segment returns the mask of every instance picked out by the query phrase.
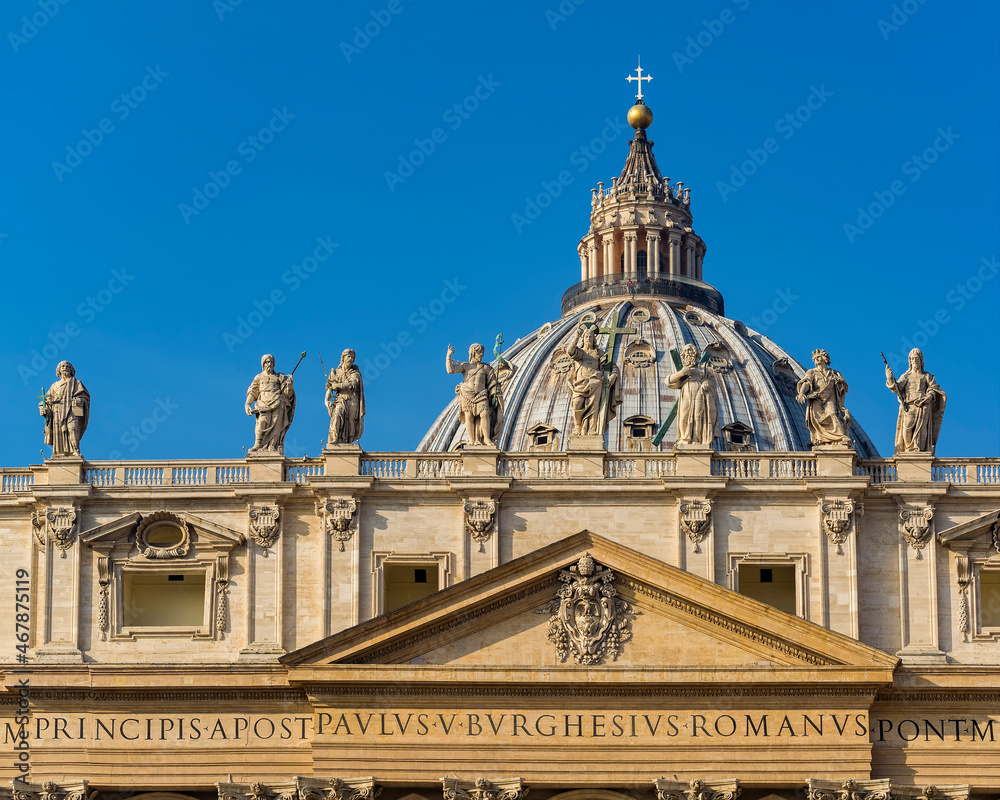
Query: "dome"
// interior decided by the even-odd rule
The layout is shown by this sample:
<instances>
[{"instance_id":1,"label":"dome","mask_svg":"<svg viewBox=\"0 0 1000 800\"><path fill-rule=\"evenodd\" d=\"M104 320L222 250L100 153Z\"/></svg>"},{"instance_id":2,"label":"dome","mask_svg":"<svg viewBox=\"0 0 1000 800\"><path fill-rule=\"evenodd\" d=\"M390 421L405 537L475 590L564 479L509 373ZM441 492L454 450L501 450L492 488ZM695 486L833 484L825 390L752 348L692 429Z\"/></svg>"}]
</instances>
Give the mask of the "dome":
<instances>
[{"instance_id":1,"label":"dome","mask_svg":"<svg viewBox=\"0 0 1000 800\"><path fill-rule=\"evenodd\" d=\"M596 323L603 332L597 337L600 349L610 351L621 375L622 403L608 427L605 445L612 452L672 450L678 430L674 421L662 436L655 436L676 405L677 392L666 387L666 377L679 369L681 348L690 344L716 373L719 433L712 446L719 451L809 451L811 446L803 405L796 401L796 385L806 370L771 340L726 317L722 294L703 280L703 261L708 248L694 229L690 188L661 174L645 131L653 116L642 100L641 89L635 107L649 112L640 114L623 170L607 190L602 182L592 191L589 229L578 244L582 280L568 289L562 299L562 317L517 340L504 357L516 370L498 374L503 388L504 421L496 443L505 452L568 450L574 425L568 376L571 360L564 348L575 343L581 324ZM444 409L418 446L419 451L451 451L461 444L465 435L456 398ZM879 457L876 449L864 431L855 425L849 430L853 446L861 458Z\"/></svg>"},{"instance_id":2,"label":"dome","mask_svg":"<svg viewBox=\"0 0 1000 800\"><path fill-rule=\"evenodd\" d=\"M568 382L569 359L563 348L575 341L579 325L594 320L601 328L622 328L636 332L617 334L613 358L621 373L623 402L608 429L607 446L610 451L672 450L676 435L676 423L672 425L657 448L651 438L676 402L677 392L668 388L664 379L676 369L671 351L678 353L685 344L694 344L701 356L708 352L708 363L717 374L720 434L713 446L718 451L810 451L804 407L795 400L795 385L806 370L773 341L741 324L701 307L659 299L638 297L633 299L618 299L574 311L517 340L503 357L517 368L504 391L504 423L497 445L505 451L567 450L574 426ZM465 439L456 398L446 407L421 441L418 451L450 451ZM879 457L876 449L865 432L854 424L850 431L853 445L861 458ZM598 335L599 347L607 349L610 334Z\"/></svg>"}]
</instances>

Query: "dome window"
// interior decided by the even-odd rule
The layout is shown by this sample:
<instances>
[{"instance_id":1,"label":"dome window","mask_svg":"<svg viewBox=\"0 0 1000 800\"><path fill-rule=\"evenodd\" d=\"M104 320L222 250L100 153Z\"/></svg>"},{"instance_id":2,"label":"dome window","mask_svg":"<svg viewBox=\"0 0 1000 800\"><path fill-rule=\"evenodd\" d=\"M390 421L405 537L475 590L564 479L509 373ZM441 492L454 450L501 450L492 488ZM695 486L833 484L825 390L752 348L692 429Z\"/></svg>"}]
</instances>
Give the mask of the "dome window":
<instances>
[{"instance_id":1,"label":"dome window","mask_svg":"<svg viewBox=\"0 0 1000 800\"><path fill-rule=\"evenodd\" d=\"M685 321L690 325L695 326L699 326L704 324L704 319L696 310L691 309L685 312L684 317Z\"/></svg>"},{"instance_id":2,"label":"dome window","mask_svg":"<svg viewBox=\"0 0 1000 800\"><path fill-rule=\"evenodd\" d=\"M550 365L550 370L555 374L564 374L568 372L572 365L573 361L562 347L558 347L554 353Z\"/></svg>"},{"instance_id":3,"label":"dome window","mask_svg":"<svg viewBox=\"0 0 1000 800\"><path fill-rule=\"evenodd\" d=\"M718 374L722 374L728 372L732 367L732 362L727 348L719 342L715 342L706 346L705 350L709 354L708 365Z\"/></svg>"},{"instance_id":4,"label":"dome window","mask_svg":"<svg viewBox=\"0 0 1000 800\"><path fill-rule=\"evenodd\" d=\"M624 358L626 365L636 368L642 369L650 367L656 360L656 353L654 347L644 340L640 339L629 344L625 349Z\"/></svg>"},{"instance_id":5,"label":"dome window","mask_svg":"<svg viewBox=\"0 0 1000 800\"><path fill-rule=\"evenodd\" d=\"M648 308L642 307L637 307L633 309L629 319L631 324L641 324L647 322L651 319L651 314Z\"/></svg>"},{"instance_id":6,"label":"dome window","mask_svg":"<svg viewBox=\"0 0 1000 800\"><path fill-rule=\"evenodd\" d=\"M626 450L630 452L642 452L651 451L655 449L651 442L656 430L655 421L645 416L637 415L623 421L626 440Z\"/></svg>"},{"instance_id":7,"label":"dome window","mask_svg":"<svg viewBox=\"0 0 1000 800\"><path fill-rule=\"evenodd\" d=\"M530 440L528 448L529 452L535 451L550 452L557 450L559 446L559 433L558 429L540 422L528 430L527 434Z\"/></svg>"},{"instance_id":8,"label":"dome window","mask_svg":"<svg viewBox=\"0 0 1000 800\"><path fill-rule=\"evenodd\" d=\"M742 422L737 421L722 427L722 434L726 450L740 452L753 450L753 429Z\"/></svg>"}]
</instances>

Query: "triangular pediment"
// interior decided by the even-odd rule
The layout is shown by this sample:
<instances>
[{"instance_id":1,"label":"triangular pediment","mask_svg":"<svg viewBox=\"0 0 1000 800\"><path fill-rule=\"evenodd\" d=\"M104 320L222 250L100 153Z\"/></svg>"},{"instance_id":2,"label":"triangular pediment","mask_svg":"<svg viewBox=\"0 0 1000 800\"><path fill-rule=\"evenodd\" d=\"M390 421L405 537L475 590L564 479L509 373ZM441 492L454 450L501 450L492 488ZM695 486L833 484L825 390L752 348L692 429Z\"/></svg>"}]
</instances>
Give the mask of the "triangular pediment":
<instances>
[{"instance_id":1,"label":"triangular pediment","mask_svg":"<svg viewBox=\"0 0 1000 800\"><path fill-rule=\"evenodd\" d=\"M505 667L586 669L593 666L674 669L705 669L864 668L888 677L898 661L895 657L741 595L600 536L583 531L398 610L346 630L294 652L280 659L293 670L340 665L413 665L482 668ZM583 635L584 645L593 644L592 653L583 653L565 638L575 639L609 615L598 608L604 603L616 606L620 626L606 629L602 642ZM579 590L583 603L561 606L561 597ZM613 592L602 592L601 587L611 584ZM579 576L590 573L589 584Z\"/></svg>"},{"instance_id":2,"label":"triangular pediment","mask_svg":"<svg viewBox=\"0 0 1000 800\"><path fill-rule=\"evenodd\" d=\"M208 546L227 550L246 541L246 536L241 532L186 512L170 512L167 516L174 518L180 523L189 526L198 536L201 543ZM127 540L146 519L154 515L165 516L165 512L160 511L144 513L135 512L82 532L79 538L85 545L98 546L102 544L114 544Z\"/></svg>"},{"instance_id":3,"label":"triangular pediment","mask_svg":"<svg viewBox=\"0 0 1000 800\"><path fill-rule=\"evenodd\" d=\"M963 548L971 544L983 544L994 547L1000 553L1000 510L995 510L967 522L949 528L938 533L938 540L946 546Z\"/></svg>"}]
</instances>

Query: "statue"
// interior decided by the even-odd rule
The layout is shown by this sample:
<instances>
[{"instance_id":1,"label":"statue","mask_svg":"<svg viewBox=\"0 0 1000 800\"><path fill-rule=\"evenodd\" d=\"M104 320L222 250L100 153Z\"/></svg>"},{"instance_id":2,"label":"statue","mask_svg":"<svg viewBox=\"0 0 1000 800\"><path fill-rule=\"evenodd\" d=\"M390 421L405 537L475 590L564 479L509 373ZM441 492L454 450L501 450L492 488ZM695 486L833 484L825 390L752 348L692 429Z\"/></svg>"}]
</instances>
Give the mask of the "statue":
<instances>
[{"instance_id":1,"label":"statue","mask_svg":"<svg viewBox=\"0 0 1000 800\"><path fill-rule=\"evenodd\" d=\"M572 397L571 401L574 417L574 435L585 436L603 436L622 402L620 375L617 365L604 366L605 354L598 346L596 328L581 326L575 343L566 347L565 352L574 362L570 370L568 379Z\"/></svg>"},{"instance_id":2,"label":"statue","mask_svg":"<svg viewBox=\"0 0 1000 800\"><path fill-rule=\"evenodd\" d=\"M44 439L45 444L51 445L53 457L80 455L80 441L86 430L89 421L90 399L89 393L83 384L75 378L75 369L69 361L62 361L57 365L56 374L59 378L43 396L39 408L40 415L45 418Z\"/></svg>"},{"instance_id":3,"label":"statue","mask_svg":"<svg viewBox=\"0 0 1000 800\"><path fill-rule=\"evenodd\" d=\"M469 362L459 362L452 359L454 347L449 343L446 356L446 371L450 374L460 373L463 377L463 382L457 386L455 391L459 398L460 417L465 428L468 441L471 445L483 445L493 447L502 427L503 417L502 391L495 372L489 365L482 363L485 347L477 342L469 348Z\"/></svg>"},{"instance_id":4,"label":"statue","mask_svg":"<svg viewBox=\"0 0 1000 800\"><path fill-rule=\"evenodd\" d=\"M678 410L677 444L711 446L718 433L718 413L717 386L715 374L709 366L698 365L698 350L693 344L687 344L682 349L680 354L683 365L679 371L670 375L666 379L667 386L672 389L679 389Z\"/></svg>"},{"instance_id":5,"label":"statue","mask_svg":"<svg viewBox=\"0 0 1000 800\"><path fill-rule=\"evenodd\" d=\"M245 409L248 416L256 415L255 442L249 453L256 454L265 452L282 455L285 437L293 419L295 408L295 395L292 376L274 372L275 360L273 355L263 355L261 360L262 370L253 380L247 392Z\"/></svg>"},{"instance_id":6,"label":"statue","mask_svg":"<svg viewBox=\"0 0 1000 800\"><path fill-rule=\"evenodd\" d=\"M355 364L356 352L351 349L345 349L342 354L340 366L331 370L326 382L326 391L325 402L331 418L327 445L350 444L359 440L363 432L365 409L363 381L360 370Z\"/></svg>"},{"instance_id":7,"label":"statue","mask_svg":"<svg viewBox=\"0 0 1000 800\"><path fill-rule=\"evenodd\" d=\"M848 390L847 382L838 371L830 369L830 356L824 349L816 349L812 354L815 368L807 371L804 377L796 385L798 402L806 405L805 421L809 431L812 445L833 445L851 446L848 432L850 425L850 415L844 404L844 397Z\"/></svg>"},{"instance_id":8,"label":"statue","mask_svg":"<svg viewBox=\"0 0 1000 800\"><path fill-rule=\"evenodd\" d=\"M886 386L898 396L900 406L898 414L895 439L895 453L919 452L934 453L946 402L946 395L937 384L933 375L924 371L923 355L921 349L913 348L909 354L909 369L896 381L891 369L886 363Z\"/></svg>"}]
</instances>

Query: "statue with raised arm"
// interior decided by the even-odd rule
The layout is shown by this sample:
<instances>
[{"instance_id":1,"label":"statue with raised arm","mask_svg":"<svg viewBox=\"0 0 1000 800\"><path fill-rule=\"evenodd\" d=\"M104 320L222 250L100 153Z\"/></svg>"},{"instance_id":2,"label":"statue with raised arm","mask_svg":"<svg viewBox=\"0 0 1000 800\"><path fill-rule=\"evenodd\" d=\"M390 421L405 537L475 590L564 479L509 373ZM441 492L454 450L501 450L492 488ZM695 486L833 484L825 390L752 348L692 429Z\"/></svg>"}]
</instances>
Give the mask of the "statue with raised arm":
<instances>
[{"instance_id":1,"label":"statue with raised arm","mask_svg":"<svg viewBox=\"0 0 1000 800\"><path fill-rule=\"evenodd\" d=\"M894 378L891 368L886 364L886 386L897 395L900 405L897 421L895 440L895 453L919 452L934 453L946 402L946 395L937 384L933 375L924 371L923 355L921 349L913 348L909 354L909 368L898 380Z\"/></svg>"},{"instance_id":2,"label":"statue with raised arm","mask_svg":"<svg viewBox=\"0 0 1000 800\"><path fill-rule=\"evenodd\" d=\"M845 406L844 397L848 390L847 382L839 372L830 368L830 356L823 348L812 352L815 368L808 370L796 386L798 402L806 405L805 418L812 445L836 445L851 446L848 432L850 425L850 415Z\"/></svg>"},{"instance_id":3,"label":"statue with raised arm","mask_svg":"<svg viewBox=\"0 0 1000 800\"><path fill-rule=\"evenodd\" d=\"M679 371L671 374L665 379L669 388L679 390L676 444L711 446L718 434L718 389L714 371L706 365L698 365L698 349L691 343L682 348L680 355L683 366Z\"/></svg>"},{"instance_id":4,"label":"statue with raised arm","mask_svg":"<svg viewBox=\"0 0 1000 800\"><path fill-rule=\"evenodd\" d=\"M45 444L52 445L52 457L80 455L80 442L89 422L90 400L89 393L83 384L75 378L75 369L69 361L62 361L57 365L56 374L59 378L45 393L39 406L40 415L45 418L44 437Z\"/></svg>"},{"instance_id":5,"label":"statue with raised arm","mask_svg":"<svg viewBox=\"0 0 1000 800\"><path fill-rule=\"evenodd\" d=\"M356 354L353 349L344 349L339 367L332 369L327 379L325 403L330 414L331 420L327 445L351 444L359 440L363 432L365 409L364 390L361 372L355 364Z\"/></svg>"},{"instance_id":6,"label":"statue with raised arm","mask_svg":"<svg viewBox=\"0 0 1000 800\"><path fill-rule=\"evenodd\" d=\"M606 355L597 344L597 330L592 327L580 327L575 343L566 346L565 352L573 361L568 377L574 421L574 434L580 436L603 436L622 402L620 373L616 364L605 365Z\"/></svg>"},{"instance_id":7,"label":"statue with raised arm","mask_svg":"<svg viewBox=\"0 0 1000 800\"><path fill-rule=\"evenodd\" d=\"M282 455L285 437L293 419L296 401L292 376L275 372L275 360L273 355L267 354L261 358L262 372L255 376L247 392L245 409L248 416L256 415L255 442L249 454L273 454Z\"/></svg>"},{"instance_id":8,"label":"statue with raised arm","mask_svg":"<svg viewBox=\"0 0 1000 800\"><path fill-rule=\"evenodd\" d=\"M476 343L469 348L469 362L458 362L453 359L454 347L449 343L446 356L446 369L449 374L461 374L464 381L455 388L459 399L460 417L465 428L468 444L495 447L503 422L503 401L501 388L494 370L482 361L485 350L484 345Z\"/></svg>"}]
</instances>

